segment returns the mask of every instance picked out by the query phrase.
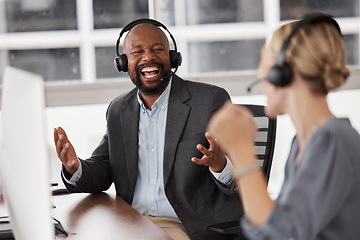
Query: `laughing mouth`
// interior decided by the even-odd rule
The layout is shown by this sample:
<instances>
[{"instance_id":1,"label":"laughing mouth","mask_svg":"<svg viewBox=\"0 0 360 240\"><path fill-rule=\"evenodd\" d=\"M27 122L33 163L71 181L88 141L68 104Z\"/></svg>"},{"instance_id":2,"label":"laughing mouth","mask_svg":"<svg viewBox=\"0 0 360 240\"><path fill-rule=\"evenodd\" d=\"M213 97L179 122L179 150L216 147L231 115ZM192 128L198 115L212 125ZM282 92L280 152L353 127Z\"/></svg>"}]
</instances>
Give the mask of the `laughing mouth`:
<instances>
[{"instance_id":1,"label":"laughing mouth","mask_svg":"<svg viewBox=\"0 0 360 240\"><path fill-rule=\"evenodd\" d=\"M141 67L140 72L143 77L148 79L156 77L159 73L160 72L160 68L157 66L149 66L147 67L142 68Z\"/></svg>"}]
</instances>

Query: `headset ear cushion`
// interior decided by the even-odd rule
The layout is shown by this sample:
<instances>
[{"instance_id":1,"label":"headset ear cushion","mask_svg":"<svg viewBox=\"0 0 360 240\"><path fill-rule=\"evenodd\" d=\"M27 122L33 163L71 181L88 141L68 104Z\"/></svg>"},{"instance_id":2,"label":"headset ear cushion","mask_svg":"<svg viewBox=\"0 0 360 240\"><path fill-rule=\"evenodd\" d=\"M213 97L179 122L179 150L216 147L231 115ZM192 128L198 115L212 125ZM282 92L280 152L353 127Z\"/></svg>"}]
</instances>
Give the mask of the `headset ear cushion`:
<instances>
[{"instance_id":1,"label":"headset ear cushion","mask_svg":"<svg viewBox=\"0 0 360 240\"><path fill-rule=\"evenodd\" d=\"M283 65L276 65L270 69L269 69L267 77L267 81L268 80L274 85L279 87L283 87L289 85L291 82L293 77L293 73L290 65L286 62L284 62Z\"/></svg>"},{"instance_id":2,"label":"headset ear cushion","mask_svg":"<svg viewBox=\"0 0 360 240\"><path fill-rule=\"evenodd\" d=\"M170 50L169 52L169 56L170 60L171 68L176 68L181 65L182 61L182 57L180 52L176 52L175 50Z\"/></svg>"},{"instance_id":3,"label":"headset ear cushion","mask_svg":"<svg viewBox=\"0 0 360 240\"><path fill-rule=\"evenodd\" d=\"M114 58L114 65L117 71L119 72L124 71L122 72L127 72L128 70L128 63L127 59L126 54L121 54L121 55Z\"/></svg>"},{"instance_id":4,"label":"headset ear cushion","mask_svg":"<svg viewBox=\"0 0 360 240\"><path fill-rule=\"evenodd\" d=\"M119 71L119 57L115 57L114 60L114 66L117 71Z\"/></svg>"}]
</instances>

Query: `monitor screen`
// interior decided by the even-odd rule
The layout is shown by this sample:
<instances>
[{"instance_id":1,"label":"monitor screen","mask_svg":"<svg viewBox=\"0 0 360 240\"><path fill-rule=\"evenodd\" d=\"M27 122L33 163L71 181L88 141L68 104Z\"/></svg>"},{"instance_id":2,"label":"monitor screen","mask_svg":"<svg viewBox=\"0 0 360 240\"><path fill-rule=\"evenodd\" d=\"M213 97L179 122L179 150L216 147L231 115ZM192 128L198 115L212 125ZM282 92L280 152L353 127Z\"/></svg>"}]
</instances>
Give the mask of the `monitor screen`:
<instances>
[{"instance_id":1,"label":"monitor screen","mask_svg":"<svg viewBox=\"0 0 360 240\"><path fill-rule=\"evenodd\" d=\"M7 66L4 73L1 100L1 123L2 131L0 146L0 173L3 196L7 207L13 232L16 239L54 239L54 228L51 216L51 196L49 183L50 181L48 154L46 146L44 110L45 104L44 83L42 77L22 70Z\"/></svg>"}]
</instances>

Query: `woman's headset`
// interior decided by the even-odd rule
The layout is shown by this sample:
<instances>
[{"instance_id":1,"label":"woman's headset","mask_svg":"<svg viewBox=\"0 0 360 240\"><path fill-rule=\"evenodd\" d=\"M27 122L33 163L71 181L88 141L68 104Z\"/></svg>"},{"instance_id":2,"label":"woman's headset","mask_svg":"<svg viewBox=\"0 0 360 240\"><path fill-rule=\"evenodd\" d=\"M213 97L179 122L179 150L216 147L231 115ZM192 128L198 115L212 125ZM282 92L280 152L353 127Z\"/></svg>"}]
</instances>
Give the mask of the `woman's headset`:
<instances>
[{"instance_id":1,"label":"woman's headset","mask_svg":"<svg viewBox=\"0 0 360 240\"><path fill-rule=\"evenodd\" d=\"M175 68L175 70L171 75L175 73L182 62L182 57L180 52L177 52L177 47L176 42L173 36L167 28L166 26L159 22L155 20L151 19L140 19L133 21L128 24L124 27L120 33L116 43L116 56L114 59L114 65L117 71L122 72L120 71L127 72L128 70L128 63L127 59L126 54L120 54L119 51L119 47L121 38L124 33L130 30L135 26L140 24L147 23L152 24L158 27L161 27L167 31L174 44L174 50L169 50L170 63L171 67L171 68Z\"/></svg>"},{"instance_id":2,"label":"woman's headset","mask_svg":"<svg viewBox=\"0 0 360 240\"><path fill-rule=\"evenodd\" d=\"M291 82L293 78L293 72L289 64L285 60L285 53L290 43L291 39L304 25L317 23L320 22L326 22L332 25L337 29L342 37L342 34L339 26L337 22L330 15L323 13L311 13L304 16L304 18L297 23L294 27L289 37L285 40L279 53L276 59L275 65L270 69L266 78L269 81L274 85L280 87L288 86Z\"/></svg>"}]
</instances>

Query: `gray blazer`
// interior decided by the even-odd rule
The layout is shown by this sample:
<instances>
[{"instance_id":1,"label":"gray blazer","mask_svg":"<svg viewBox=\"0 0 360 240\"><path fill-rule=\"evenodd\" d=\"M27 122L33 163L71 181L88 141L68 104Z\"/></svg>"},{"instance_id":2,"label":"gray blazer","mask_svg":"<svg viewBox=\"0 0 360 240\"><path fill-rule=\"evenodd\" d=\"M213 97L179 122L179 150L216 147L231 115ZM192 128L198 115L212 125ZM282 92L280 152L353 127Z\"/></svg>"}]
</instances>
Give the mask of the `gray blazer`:
<instances>
[{"instance_id":1,"label":"gray blazer","mask_svg":"<svg viewBox=\"0 0 360 240\"><path fill-rule=\"evenodd\" d=\"M166 127L164 158L164 183L166 195L175 212L186 228L191 239L224 239L223 235L207 231L207 226L221 222L239 219L243 212L241 203L237 194L215 179L206 166L200 166L190 161L192 157L201 157L202 153L196 149L196 145L200 143L207 147L209 145L204 135L210 118L230 97L224 89L207 84L188 81L182 79L174 74L169 99ZM111 102L107 111L107 131L102 140L89 159L82 160L83 174L75 189L68 186L70 192L98 192L107 190L113 182L118 195L128 203L132 204L138 169L138 142L139 104L136 97L137 89L131 91L118 97Z\"/></svg>"}]
</instances>

